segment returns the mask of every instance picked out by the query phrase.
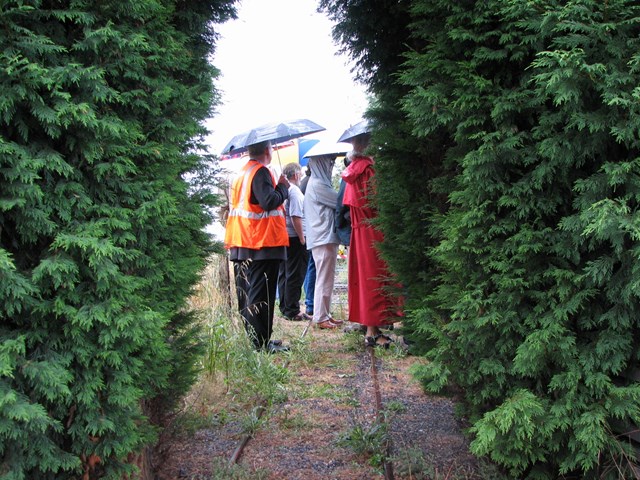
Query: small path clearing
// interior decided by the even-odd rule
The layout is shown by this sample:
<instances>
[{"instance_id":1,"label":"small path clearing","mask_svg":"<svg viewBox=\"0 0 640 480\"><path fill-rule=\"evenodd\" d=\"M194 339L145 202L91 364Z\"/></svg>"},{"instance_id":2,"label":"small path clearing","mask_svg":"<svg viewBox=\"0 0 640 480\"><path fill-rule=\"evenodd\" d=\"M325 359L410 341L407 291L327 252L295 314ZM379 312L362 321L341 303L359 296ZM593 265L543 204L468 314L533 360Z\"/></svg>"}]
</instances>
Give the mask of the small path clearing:
<instances>
[{"instance_id":1,"label":"small path clearing","mask_svg":"<svg viewBox=\"0 0 640 480\"><path fill-rule=\"evenodd\" d=\"M228 393L223 402L192 402L192 411L202 419L189 429L183 422L181 427L167 430L159 447L157 480L181 479L208 480L221 478L279 480L359 480L385 479L384 474L374 455L355 453L353 446L368 435L375 437L376 414L370 355L361 334L309 329L301 345L290 354L268 356L269 361L286 363L291 375L281 402L273 405L242 452L238 462L243 471L227 477L220 475L220 468L226 465L243 436L241 417L247 413L233 410L233 400ZM396 338L396 344L389 350L376 349L376 366L383 409L388 420L391 443L391 461L396 479L480 479L478 461L468 452L468 441L462 433L462 426L454 415L455 402L450 398L426 394L409 373L410 365L423 360L405 355L401 348L402 338ZM300 338L307 324L277 318L276 335L290 344ZM351 439L345 445L338 440L350 435ZM217 411L215 406L224 404L224 411Z\"/></svg>"}]
</instances>

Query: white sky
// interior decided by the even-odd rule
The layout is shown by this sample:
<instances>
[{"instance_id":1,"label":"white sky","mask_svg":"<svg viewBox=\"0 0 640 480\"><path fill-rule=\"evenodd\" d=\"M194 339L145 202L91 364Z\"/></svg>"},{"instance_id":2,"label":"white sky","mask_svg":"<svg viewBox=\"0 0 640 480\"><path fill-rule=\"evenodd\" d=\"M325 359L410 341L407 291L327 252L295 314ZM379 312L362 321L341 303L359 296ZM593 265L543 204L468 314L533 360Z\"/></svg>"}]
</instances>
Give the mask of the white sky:
<instances>
[{"instance_id":1,"label":"white sky","mask_svg":"<svg viewBox=\"0 0 640 480\"><path fill-rule=\"evenodd\" d=\"M307 118L325 127L326 131L308 137L335 142L345 129L361 120L367 101L364 87L352 80L348 57L337 56L338 49L331 37L331 22L322 14L316 13L317 0L242 0L238 5L238 19L216 26L221 35L212 62L222 73L216 84L222 95L222 102L215 114L206 124L211 133L207 139L212 153L220 154L222 149L234 135L264 123L301 118Z\"/></svg>"}]
</instances>

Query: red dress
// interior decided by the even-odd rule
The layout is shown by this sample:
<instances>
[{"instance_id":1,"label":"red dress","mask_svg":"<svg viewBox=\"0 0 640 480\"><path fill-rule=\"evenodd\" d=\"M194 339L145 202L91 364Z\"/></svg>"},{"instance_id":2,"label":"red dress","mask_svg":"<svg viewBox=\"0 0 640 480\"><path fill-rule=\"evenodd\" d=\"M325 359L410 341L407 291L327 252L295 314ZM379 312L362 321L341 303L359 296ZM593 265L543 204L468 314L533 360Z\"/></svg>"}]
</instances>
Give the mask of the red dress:
<instances>
[{"instance_id":1,"label":"red dress","mask_svg":"<svg viewBox=\"0 0 640 480\"><path fill-rule=\"evenodd\" d=\"M400 314L398 300L384 290L395 284L390 277L386 263L379 255L376 245L383 240L383 234L369 223L376 215L375 209L369 206L367 198L373 189L373 158L363 155L357 155L343 172L342 177L347 184L342 202L350 208L352 230L348 258L348 292L349 320L367 326L382 326L392 324Z\"/></svg>"}]
</instances>

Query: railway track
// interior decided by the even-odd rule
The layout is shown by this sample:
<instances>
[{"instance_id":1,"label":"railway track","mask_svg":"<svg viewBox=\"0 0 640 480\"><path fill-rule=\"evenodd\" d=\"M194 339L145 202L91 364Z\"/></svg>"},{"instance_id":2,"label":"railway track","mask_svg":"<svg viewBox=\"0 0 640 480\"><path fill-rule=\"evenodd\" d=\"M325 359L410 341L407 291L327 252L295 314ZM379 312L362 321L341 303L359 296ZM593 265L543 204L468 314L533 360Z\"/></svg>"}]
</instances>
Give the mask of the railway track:
<instances>
[{"instance_id":1,"label":"railway track","mask_svg":"<svg viewBox=\"0 0 640 480\"><path fill-rule=\"evenodd\" d=\"M370 374L370 384L375 402L375 421L383 424L387 421L384 415L377 364L379 359L376 355L376 348L371 347L367 347L370 364L369 372ZM382 462L385 480L394 480L393 465L390 459L392 452L392 443L390 435L386 435ZM240 463L244 451L253 437L253 433L247 433L241 438L229 459L229 465L232 466ZM258 419L266 412L267 405L263 403L255 405L253 408ZM301 339L305 337L312 325L311 319L307 324L301 335ZM288 368L291 358L290 356L285 360L284 367Z\"/></svg>"}]
</instances>

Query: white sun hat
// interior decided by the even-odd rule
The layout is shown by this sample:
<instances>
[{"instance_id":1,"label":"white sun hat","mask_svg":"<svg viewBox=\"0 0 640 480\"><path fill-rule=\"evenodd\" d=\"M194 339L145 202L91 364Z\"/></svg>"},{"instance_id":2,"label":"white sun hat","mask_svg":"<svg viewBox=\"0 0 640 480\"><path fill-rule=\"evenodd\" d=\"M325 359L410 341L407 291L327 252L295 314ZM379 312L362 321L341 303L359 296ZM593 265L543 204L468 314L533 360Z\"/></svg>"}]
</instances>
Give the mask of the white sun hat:
<instances>
[{"instance_id":1,"label":"white sun hat","mask_svg":"<svg viewBox=\"0 0 640 480\"><path fill-rule=\"evenodd\" d=\"M353 148L351 144L344 142L340 142L336 143L334 142L320 141L315 145L308 150L304 156L306 158L328 155L344 156L346 153L350 152Z\"/></svg>"}]
</instances>

